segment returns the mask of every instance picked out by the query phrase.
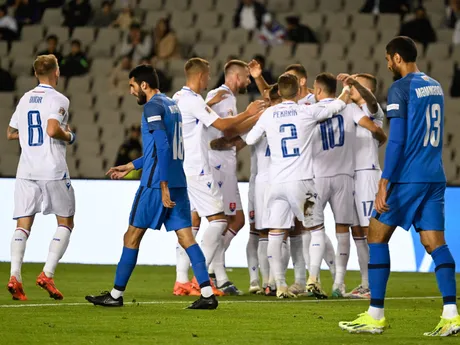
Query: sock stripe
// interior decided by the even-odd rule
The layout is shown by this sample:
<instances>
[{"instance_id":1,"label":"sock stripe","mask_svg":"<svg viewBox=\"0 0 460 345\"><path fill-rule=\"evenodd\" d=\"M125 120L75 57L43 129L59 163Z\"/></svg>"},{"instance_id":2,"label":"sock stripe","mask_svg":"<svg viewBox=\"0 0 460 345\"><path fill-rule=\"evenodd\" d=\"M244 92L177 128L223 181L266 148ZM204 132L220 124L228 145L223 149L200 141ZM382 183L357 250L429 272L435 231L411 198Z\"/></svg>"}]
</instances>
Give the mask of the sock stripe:
<instances>
[{"instance_id":1,"label":"sock stripe","mask_svg":"<svg viewBox=\"0 0 460 345\"><path fill-rule=\"evenodd\" d=\"M443 304L456 304L456 296L444 296L443 299Z\"/></svg>"},{"instance_id":2,"label":"sock stripe","mask_svg":"<svg viewBox=\"0 0 460 345\"><path fill-rule=\"evenodd\" d=\"M227 220L223 219L217 219L219 220L213 220L209 222L211 223L227 223Z\"/></svg>"},{"instance_id":3,"label":"sock stripe","mask_svg":"<svg viewBox=\"0 0 460 345\"><path fill-rule=\"evenodd\" d=\"M437 266L436 265L435 272L436 272L441 269L444 269L448 268L456 270L455 269L455 263L443 263L445 264L441 264Z\"/></svg>"},{"instance_id":4,"label":"sock stripe","mask_svg":"<svg viewBox=\"0 0 460 345\"><path fill-rule=\"evenodd\" d=\"M259 242L268 241L268 238L259 238Z\"/></svg>"},{"instance_id":5,"label":"sock stripe","mask_svg":"<svg viewBox=\"0 0 460 345\"><path fill-rule=\"evenodd\" d=\"M114 285L114 289L118 290L119 291L125 291L126 287L127 286L121 287L123 286Z\"/></svg>"},{"instance_id":6,"label":"sock stripe","mask_svg":"<svg viewBox=\"0 0 460 345\"><path fill-rule=\"evenodd\" d=\"M68 226L59 224L58 227L62 227L65 228L71 232L72 232L72 229L69 227Z\"/></svg>"},{"instance_id":7,"label":"sock stripe","mask_svg":"<svg viewBox=\"0 0 460 345\"><path fill-rule=\"evenodd\" d=\"M282 233L269 233L269 237L272 236L276 237L280 236L284 236L286 234Z\"/></svg>"},{"instance_id":8,"label":"sock stripe","mask_svg":"<svg viewBox=\"0 0 460 345\"><path fill-rule=\"evenodd\" d=\"M385 263L381 264L371 264L369 263L368 265L368 269L382 269L387 268L389 269L390 267L390 263L386 264Z\"/></svg>"},{"instance_id":9,"label":"sock stripe","mask_svg":"<svg viewBox=\"0 0 460 345\"><path fill-rule=\"evenodd\" d=\"M28 238L30 234L30 231L27 230L22 228L17 228L14 230L23 232L26 236Z\"/></svg>"},{"instance_id":10,"label":"sock stripe","mask_svg":"<svg viewBox=\"0 0 460 345\"><path fill-rule=\"evenodd\" d=\"M211 286L209 279L208 281L206 281L204 282L199 285L201 289L202 288L207 287L207 286Z\"/></svg>"},{"instance_id":11,"label":"sock stripe","mask_svg":"<svg viewBox=\"0 0 460 345\"><path fill-rule=\"evenodd\" d=\"M371 298L370 303L371 306L374 307L379 308L383 308L384 306L384 299L375 299Z\"/></svg>"},{"instance_id":12,"label":"sock stripe","mask_svg":"<svg viewBox=\"0 0 460 345\"><path fill-rule=\"evenodd\" d=\"M366 237L354 237L352 238L356 241L361 240L365 240L368 238Z\"/></svg>"},{"instance_id":13,"label":"sock stripe","mask_svg":"<svg viewBox=\"0 0 460 345\"><path fill-rule=\"evenodd\" d=\"M234 230L230 228L226 229L235 236L237 235L237 232Z\"/></svg>"},{"instance_id":14,"label":"sock stripe","mask_svg":"<svg viewBox=\"0 0 460 345\"><path fill-rule=\"evenodd\" d=\"M250 232L250 235L260 236L259 233L255 232Z\"/></svg>"}]
</instances>

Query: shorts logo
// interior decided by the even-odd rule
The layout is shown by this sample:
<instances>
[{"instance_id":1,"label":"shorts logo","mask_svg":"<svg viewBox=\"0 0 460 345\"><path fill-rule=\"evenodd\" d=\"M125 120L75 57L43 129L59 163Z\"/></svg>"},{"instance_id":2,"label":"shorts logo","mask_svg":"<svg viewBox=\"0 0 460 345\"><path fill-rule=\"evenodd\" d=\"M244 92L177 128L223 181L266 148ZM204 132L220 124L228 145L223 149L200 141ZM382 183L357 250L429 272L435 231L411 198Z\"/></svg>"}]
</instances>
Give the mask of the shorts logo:
<instances>
[{"instance_id":1,"label":"shorts logo","mask_svg":"<svg viewBox=\"0 0 460 345\"><path fill-rule=\"evenodd\" d=\"M250 219L253 220L254 220L255 216L255 212L254 211L250 211L249 214Z\"/></svg>"},{"instance_id":2,"label":"shorts logo","mask_svg":"<svg viewBox=\"0 0 460 345\"><path fill-rule=\"evenodd\" d=\"M70 189L71 185L70 181L69 181L65 183L67 184L66 185L67 189Z\"/></svg>"},{"instance_id":3,"label":"shorts logo","mask_svg":"<svg viewBox=\"0 0 460 345\"><path fill-rule=\"evenodd\" d=\"M209 182L207 184L208 188L211 188L212 184L213 183Z\"/></svg>"},{"instance_id":4,"label":"shorts logo","mask_svg":"<svg viewBox=\"0 0 460 345\"><path fill-rule=\"evenodd\" d=\"M223 184L223 182L222 181L218 181L218 185L220 189L221 188Z\"/></svg>"},{"instance_id":5,"label":"shorts logo","mask_svg":"<svg viewBox=\"0 0 460 345\"><path fill-rule=\"evenodd\" d=\"M236 203L233 203L233 202L229 204L229 208L231 212L234 212L236 209Z\"/></svg>"},{"instance_id":6,"label":"shorts logo","mask_svg":"<svg viewBox=\"0 0 460 345\"><path fill-rule=\"evenodd\" d=\"M200 176L204 175L204 169L200 172Z\"/></svg>"},{"instance_id":7,"label":"shorts logo","mask_svg":"<svg viewBox=\"0 0 460 345\"><path fill-rule=\"evenodd\" d=\"M220 170L221 169L221 165L217 165L219 166L215 166L216 171L217 170Z\"/></svg>"}]
</instances>

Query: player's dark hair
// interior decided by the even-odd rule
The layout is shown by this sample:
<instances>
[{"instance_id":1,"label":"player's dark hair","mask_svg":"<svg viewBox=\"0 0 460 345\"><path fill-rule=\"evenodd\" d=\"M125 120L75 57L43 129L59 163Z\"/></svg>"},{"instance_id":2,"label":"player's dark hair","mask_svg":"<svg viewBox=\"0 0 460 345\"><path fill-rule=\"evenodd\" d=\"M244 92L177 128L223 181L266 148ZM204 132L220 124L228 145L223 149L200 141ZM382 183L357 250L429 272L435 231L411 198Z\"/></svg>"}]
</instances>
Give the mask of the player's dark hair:
<instances>
[{"instance_id":1,"label":"player's dark hair","mask_svg":"<svg viewBox=\"0 0 460 345\"><path fill-rule=\"evenodd\" d=\"M356 77L363 78L370 82L371 86L370 89L372 93L375 93L377 89L377 81L376 77L371 74L365 73L356 74Z\"/></svg>"},{"instance_id":2,"label":"player's dark hair","mask_svg":"<svg viewBox=\"0 0 460 345\"><path fill-rule=\"evenodd\" d=\"M316 78L315 80L317 84L321 84L322 87L325 92L330 95L336 95L337 83L336 77L333 74L329 73L320 73Z\"/></svg>"},{"instance_id":3,"label":"player's dark hair","mask_svg":"<svg viewBox=\"0 0 460 345\"><path fill-rule=\"evenodd\" d=\"M159 81L157 73L155 69L150 65L143 64L145 65L139 65L130 71L129 75L129 79L134 78L135 82L140 85L143 81L147 83L151 89L160 89Z\"/></svg>"},{"instance_id":4,"label":"player's dark hair","mask_svg":"<svg viewBox=\"0 0 460 345\"><path fill-rule=\"evenodd\" d=\"M235 67L246 68L248 67L247 63L243 61L239 60L231 60L227 62L224 67L224 73L226 76L228 72Z\"/></svg>"},{"instance_id":5,"label":"player's dark hair","mask_svg":"<svg viewBox=\"0 0 460 345\"><path fill-rule=\"evenodd\" d=\"M298 78L294 75L285 73L281 75L278 79L278 83L279 92L280 96L284 99L291 99L295 98L298 93L299 89L299 82Z\"/></svg>"},{"instance_id":6,"label":"player's dark hair","mask_svg":"<svg viewBox=\"0 0 460 345\"><path fill-rule=\"evenodd\" d=\"M386 47L386 53L392 57L396 54L400 55L404 62L408 63L411 62L415 62L417 57L417 48L415 42L410 38L406 36L397 36L388 43Z\"/></svg>"},{"instance_id":7,"label":"player's dark hair","mask_svg":"<svg viewBox=\"0 0 460 345\"><path fill-rule=\"evenodd\" d=\"M269 94L270 100L271 102L275 100L277 100L281 97L278 92L279 91L278 84L276 83L272 85L271 86L269 90Z\"/></svg>"},{"instance_id":8,"label":"player's dark hair","mask_svg":"<svg viewBox=\"0 0 460 345\"><path fill-rule=\"evenodd\" d=\"M302 78L307 78L307 71L305 67L303 65L299 64L292 64L288 66L287 66L285 70L285 72L293 71L294 72L299 76Z\"/></svg>"}]
</instances>

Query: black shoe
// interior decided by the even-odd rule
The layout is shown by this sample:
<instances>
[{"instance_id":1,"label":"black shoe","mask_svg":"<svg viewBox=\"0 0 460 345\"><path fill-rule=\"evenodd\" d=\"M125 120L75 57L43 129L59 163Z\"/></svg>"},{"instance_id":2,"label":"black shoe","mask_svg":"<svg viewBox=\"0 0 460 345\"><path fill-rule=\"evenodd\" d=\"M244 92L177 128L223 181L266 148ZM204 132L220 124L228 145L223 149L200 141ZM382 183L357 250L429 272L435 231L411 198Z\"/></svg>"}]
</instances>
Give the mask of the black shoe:
<instances>
[{"instance_id":1,"label":"black shoe","mask_svg":"<svg viewBox=\"0 0 460 345\"><path fill-rule=\"evenodd\" d=\"M216 309L218 306L218 302L214 294L207 298L200 296L200 298L194 302L189 306L185 309L198 309L209 310Z\"/></svg>"},{"instance_id":2,"label":"black shoe","mask_svg":"<svg viewBox=\"0 0 460 345\"><path fill-rule=\"evenodd\" d=\"M108 307L119 307L123 306L123 297L119 297L118 299L114 299L109 292L104 292L99 296L94 296L90 295L85 297L86 300L95 305L98 305Z\"/></svg>"},{"instance_id":3,"label":"black shoe","mask_svg":"<svg viewBox=\"0 0 460 345\"><path fill-rule=\"evenodd\" d=\"M220 290L226 295L239 296L244 295L244 292L243 292L236 287L232 282L228 281L219 287L216 288Z\"/></svg>"},{"instance_id":4,"label":"black shoe","mask_svg":"<svg viewBox=\"0 0 460 345\"><path fill-rule=\"evenodd\" d=\"M268 285L265 289L265 296L276 296L276 292L277 292L276 288L273 289L269 286Z\"/></svg>"}]
</instances>

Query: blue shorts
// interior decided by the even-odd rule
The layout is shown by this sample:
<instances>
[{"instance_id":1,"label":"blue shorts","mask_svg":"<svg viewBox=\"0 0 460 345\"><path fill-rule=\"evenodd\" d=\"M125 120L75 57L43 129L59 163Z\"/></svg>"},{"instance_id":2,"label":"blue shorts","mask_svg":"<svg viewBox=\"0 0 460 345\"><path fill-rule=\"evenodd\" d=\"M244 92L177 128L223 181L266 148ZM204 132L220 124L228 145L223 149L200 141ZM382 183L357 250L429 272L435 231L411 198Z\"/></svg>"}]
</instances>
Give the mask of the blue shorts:
<instances>
[{"instance_id":1,"label":"blue shorts","mask_svg":"<svg viewBox=\"0 0 460 345\"><path fill-rule=\"evenodd\" d=\"M390 183L387 194L387 203L389 206L389 211L381 214L377 213L374 209L372 216L379 221L390 226L399 226L406 230L410 229L412 224L417 231L424 230L434 230L443 231L445 227L444 196L446 187L446 183Z\"/></svg>"},{"instance_id":2,"label":"blue shorts","mask_svg":"<svg viewBox=\"0 0 460 345\"><path fill-rule=\"evenodd\" d=\"M174 231L189 227L191 227L191 211L190 204L187 192L187 188L169 188L171 200L177 204L172 208L165 208L162 202L161 189L148 188L144 186L140 186L135 197L130 215L129 224L135 227L145 229L149 228L151 229L160 230L163 224L167 231Z\"/></svg>"}]
</instances>

